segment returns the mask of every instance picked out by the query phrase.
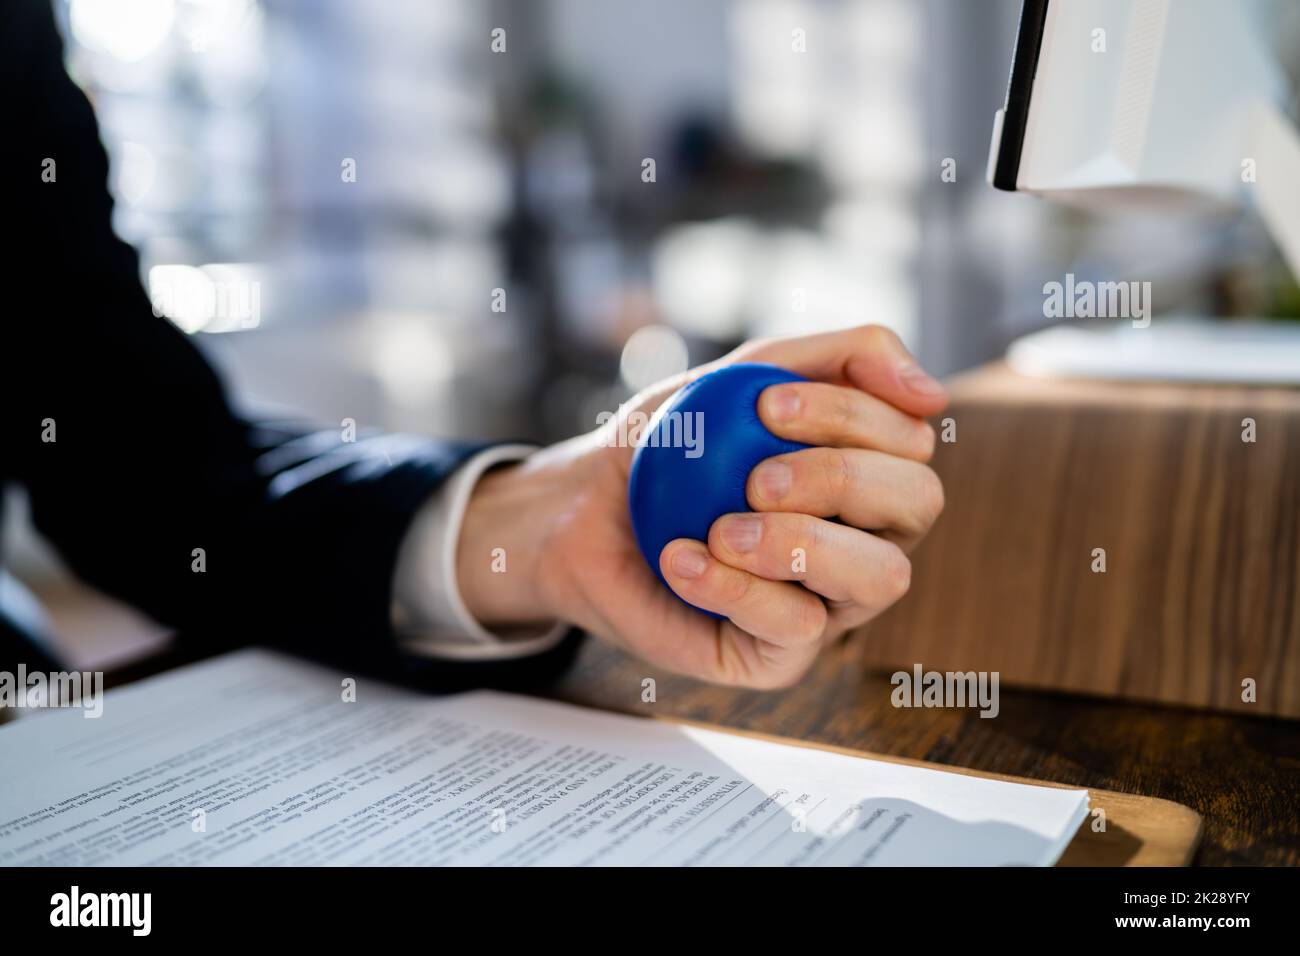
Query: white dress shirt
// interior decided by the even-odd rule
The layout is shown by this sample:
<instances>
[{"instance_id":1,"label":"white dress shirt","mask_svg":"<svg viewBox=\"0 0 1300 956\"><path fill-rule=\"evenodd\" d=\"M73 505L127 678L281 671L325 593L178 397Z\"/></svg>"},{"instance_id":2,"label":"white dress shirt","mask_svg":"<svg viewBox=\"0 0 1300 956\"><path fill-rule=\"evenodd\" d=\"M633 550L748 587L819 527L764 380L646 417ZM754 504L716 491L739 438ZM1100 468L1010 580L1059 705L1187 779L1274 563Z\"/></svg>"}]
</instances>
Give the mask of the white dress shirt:
<instances>
[{"instance_id":1,"label":"white dress shirt","mask_svg":"<svg viewBox=\"0 0 1300 956\"><path fill-rule=\"evenodd\" d=\"M502 445L483 450L458 467L417 513L401 545L395 573L393 618L398 637L407 651L424 656L463 660L496 660L536 654L558 644L569 628L562 622L539 629L493 633L485 628L472 616L462 600L456 576L457 543L469 498L477 481L492 466L525 459L535 448L527 445Z\"/></svg>"}]
</instances>

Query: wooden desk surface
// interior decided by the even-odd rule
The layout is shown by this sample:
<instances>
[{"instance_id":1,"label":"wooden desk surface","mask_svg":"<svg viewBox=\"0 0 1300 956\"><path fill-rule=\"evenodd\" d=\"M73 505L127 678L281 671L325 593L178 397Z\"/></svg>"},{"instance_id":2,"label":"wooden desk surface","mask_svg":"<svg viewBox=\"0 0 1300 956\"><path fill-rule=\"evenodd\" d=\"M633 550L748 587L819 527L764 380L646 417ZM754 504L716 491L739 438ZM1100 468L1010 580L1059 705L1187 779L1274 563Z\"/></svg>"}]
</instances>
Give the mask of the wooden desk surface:
<instances>
[{"instance_id":1,"label":"wooden desk surface","mask_svg":"<svg viewBox=\"0 0 1300 956\"><path fill-rule=\"evenodd\" d=\"M828 650L805 681L787 691L762 693L717 688L658 672L591 639L585 643L572 669L542 696L633 714L670 716L967 768L1165 798L1188 806L1202 815L1205 829L1195 863L1206 865L1300 865L1300 724L1290 721L1229 715L1097 699L1001 689L999 716L981 719L976 711L894 708L888 674L868 671L859 651L866 635ZM656 702L642 703L642 680L655 678Z\"/></svg>"}]
</instances>

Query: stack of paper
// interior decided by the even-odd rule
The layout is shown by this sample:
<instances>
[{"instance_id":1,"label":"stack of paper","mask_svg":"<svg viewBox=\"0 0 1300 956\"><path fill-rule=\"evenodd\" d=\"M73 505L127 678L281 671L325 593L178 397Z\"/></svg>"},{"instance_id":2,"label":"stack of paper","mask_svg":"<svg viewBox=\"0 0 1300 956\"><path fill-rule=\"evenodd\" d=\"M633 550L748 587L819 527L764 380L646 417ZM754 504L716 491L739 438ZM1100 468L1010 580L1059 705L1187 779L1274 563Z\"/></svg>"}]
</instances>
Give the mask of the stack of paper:
<instances>
[{"instance_id":1,"label":"stack of paper","mask_svg":"<svg viewBox=\"0 0 1300 956\"><path fill-rule=\"evenodd\" d=\"M1087 792L1016 784L843 755L492 692L434 698L347 676L266 651L249 649L183 669L106 694L102 718L87 720L78 709L32 713L0 728L0 865L63 865L574 864L627 865L1049 865L1057 859L1087 813Z\"/></svg>"}]
</instances>

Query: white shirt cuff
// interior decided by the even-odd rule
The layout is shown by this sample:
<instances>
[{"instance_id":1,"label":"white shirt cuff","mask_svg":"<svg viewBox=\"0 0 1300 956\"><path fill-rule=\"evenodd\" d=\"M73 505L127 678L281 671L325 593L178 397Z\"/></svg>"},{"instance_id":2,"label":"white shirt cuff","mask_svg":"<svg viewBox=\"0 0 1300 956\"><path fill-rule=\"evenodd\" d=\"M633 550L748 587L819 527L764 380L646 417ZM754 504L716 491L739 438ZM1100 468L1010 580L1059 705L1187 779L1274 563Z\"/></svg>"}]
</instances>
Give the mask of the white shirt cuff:
<instances>
[{"instance_id":1,"label":"white shirt cuff","mask_svg":"<svg viewBox=\"0 0 1300 956\"><path fill-rule=\"evenodd\" d=\"M393 587L393 618L398 637L406 651L423 656L462 660L496 660L516 658L539 653L558 644L570 628L562 622L543 629L490 633L471 615L460 594L456 574L456 555L460 530L471 493L479 478L492 466L524 459L536 449L532 446L515 444L490 447L470 458L457 469L417 512L400 548Z\"/></svg>"}]
</instances>

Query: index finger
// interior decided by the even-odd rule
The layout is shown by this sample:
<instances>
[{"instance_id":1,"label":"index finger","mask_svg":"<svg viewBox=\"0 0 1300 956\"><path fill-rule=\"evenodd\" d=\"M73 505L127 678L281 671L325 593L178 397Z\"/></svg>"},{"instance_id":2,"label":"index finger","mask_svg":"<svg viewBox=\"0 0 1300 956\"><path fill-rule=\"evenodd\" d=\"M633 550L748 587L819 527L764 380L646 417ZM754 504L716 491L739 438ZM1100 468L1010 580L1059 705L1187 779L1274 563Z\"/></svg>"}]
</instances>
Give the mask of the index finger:
<instances>
[{"instance_id":1,"label":"index finger","mask_svg":"<svg viewBox=\"0 0 1300 956\"><path fill-rule=\"evenodd\" d=\"M771 385L760 394L757 407L760 418L770 431L782 438L815 446L854 447L873 449L922 462L928 461L933 453L935 438L934 429L922 419L907 414L885 401L855 388L807 381Z\"/></svg>"},{"instance_id":2,"label":"index finger","mask_svg":"<svg viewBox=\"0 0 1300 956\"><path fill-rule=\"evenodd\" d=\"M878 397L913 416L924 417L939 413L947 405L947 393L943 385L925 372L895 334L884 326L870 325L839 331L767 341L758 344L744 355L745 360L771 363L819 381L856 387Z\"/></svg>"}]
</instances>

